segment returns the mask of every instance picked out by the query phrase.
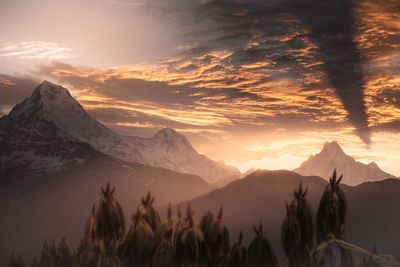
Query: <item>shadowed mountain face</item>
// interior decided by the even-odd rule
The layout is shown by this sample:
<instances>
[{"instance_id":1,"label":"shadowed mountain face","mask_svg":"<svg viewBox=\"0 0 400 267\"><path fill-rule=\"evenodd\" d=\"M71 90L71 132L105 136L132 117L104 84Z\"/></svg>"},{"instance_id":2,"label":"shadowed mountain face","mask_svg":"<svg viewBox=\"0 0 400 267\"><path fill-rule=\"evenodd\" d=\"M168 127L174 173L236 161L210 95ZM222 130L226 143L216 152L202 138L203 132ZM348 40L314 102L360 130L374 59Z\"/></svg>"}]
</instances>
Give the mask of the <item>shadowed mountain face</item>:
<instances>
[{"instance_id":1,"label":"shadowed mountain face","mask_svg":"<svg viewBox=\"0 0 400 267\"><path fill-rule=\"evenodd\" d=\"M306 176L313 175L321 177L328 180L332 173L333 168L337 170L339 174L343 174L344 177L343 182L349 185L355 185L369 181L375 181L396 177L381 170L376 163L372 162L369 164L364 164L345 154L345 153L336 141L326 143L325 144L321 152L314 156L312 156L299 167L293 170L293 171Z\"/></svg>"},{"instance_id":2,"label":"shadowed mountain face","mask_svg":"<svg viewBox=\"0 0 400 267\"><path fill-rule=\"evenodd\" d=\"M216 213L221 205L224 212L224 221L231 231L232 239L236 239L239 231L243 229L245 241L249 242L255 237L251 226L263 221L265 234L271 241L282 263L285 259L280 243L281 225L286 214L285 202L293 199L293 191L298 187L300 180L308 189L307 196L316 212L320 198L328 182L321 178L313 176L305 177L291 171L256 171L240 180L235 181L223 188L212 191L191 201L192 206L199 218L207 209ZM395 203L400 202L400 180L394 179L380 181L366 183L353 187L342 185L344 191L348 200L348 213L347 213L345 238L349 241L371 251L376 243L379 253L399 255L400 235L400 214Z\"/></svg>"},{"instance_id":3,"label":"shadowed mountain face","mask_svg":"<svg viewBox=\"0 0 400 267\"><path fill-rule=\"evenodd\" d=\"M50 171L55 171L65 168L74 159L67 159L62 155L64 150L79 150L74 143L87 143L96 150L119 159L129 162L136 162L153 166L166 168L180 172L198 175L212 183L230 177L237 177L241 174L237 169L212 160L203 155L198 154L186 138L172 129L165 129L156 134L152 138L130 137L120 135L111 130L87 114L80 104L71 96L67 89L49 82L45 81L35 89L32 95L13 108L9 115L0 119L0 134L5 143L1 142L0 147L4 148L0 153L0 166L10 166L6 168L15 169L15 164L23 165L24 169L38 170L44 167ZM75 164L84 161L85 156L77 155ZM61 148L59 144L67 144Z\"/></svg>"}]
</instances>

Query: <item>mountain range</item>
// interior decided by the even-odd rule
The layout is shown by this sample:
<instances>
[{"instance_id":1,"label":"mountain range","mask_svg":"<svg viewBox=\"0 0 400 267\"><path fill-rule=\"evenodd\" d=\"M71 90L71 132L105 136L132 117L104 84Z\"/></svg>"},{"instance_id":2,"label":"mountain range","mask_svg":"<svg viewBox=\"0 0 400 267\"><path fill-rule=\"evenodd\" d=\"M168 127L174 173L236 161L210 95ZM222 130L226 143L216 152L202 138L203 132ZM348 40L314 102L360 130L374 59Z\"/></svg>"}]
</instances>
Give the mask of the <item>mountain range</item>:
<instances>
[{"instance_id":1,"label":"mountain range","mask_svg":"<svg viewBox=\"0 0 400 267\"><path fill-rule=\"evenodd\" d=\"M65 88L45 81L33 91L32 95L13 108L9 114L0 118L0 215L0 265L4 265L13 250L29 258L37 256L45 239L66 237L68 243L75 247L82 235L83 227L94 201L98 199L100 188L108 182L116 186L116 197L121 204L128 222L141 197L150 190L155 196L157 206L165 207L170 202L183 204L190 200L198 218L206 210L217 211L221 205L224 211L224 221L231 230L233 241L241 228L247 242L253 237L252 226L262 221L266 235L271 241L279 257L283 259L280 243L280 227L285 211L285 202L291 200L293 191L301 180L309 189L308 196L315 210L321 195L334 168L344 175L344 183L357 186L342 185L348 199L349 205L346 228L346 239L368 249L376 244L380 252L400 255L396 248L400 248L400 214L395 203L399 202L400 180L387 178L394 177L379 169L376 164L363 164L346 155L336 142L327 143L319 154L311 157L294 171L253 171L242 179L234 179L241 174L236 169L210 159L196 151L185 137L174 130L167 128L148 138L122 136L108 128L90 116ZM373 181L359 184L364 179Z\"/></svg>"},{"instance_id":2,"label":"mountain range","mask_svg":"<svg viewBox=\"0 0 400 267\"><path fill-rule=\"evenodd\" d=\"M308 176L312 175L321 177L328 180L331 174L333 169L335 169L344 176L343 182L348 185L356 185L365 182L382 180L388 178L396 178L394 175L387 173L380 169L378 165L374 162L367 164L362 163L347 155L336 141L331 142L326 142L321 152L313 156L311 156L297 168L293 170L293 171L305 176Z\"/></svg>"},{"instance_id":3,"label":"mountain range","mask_svg":"<svg viewBox=\"0 0 400 267\"><path fill-rule=\"evenodd\" d=\"M68 90L60 86L45 81L33 91L32 95L14 107L9 114L0 119L0 166L4 176L17 169L20 174L40 174L62 170L73 165L78 165L86 160L89 153L99 152L127 162L134 162L157 167L161 167L183 173L198 175L210 183L215 183L219 180L232 179L239 177L241 173L235 168L213 160L197 152L186 138L173 129L167 128L160 131L151 138L133 137L120 135L105 126L90 116L70 94Z\"/></svg>"}]
</instances>

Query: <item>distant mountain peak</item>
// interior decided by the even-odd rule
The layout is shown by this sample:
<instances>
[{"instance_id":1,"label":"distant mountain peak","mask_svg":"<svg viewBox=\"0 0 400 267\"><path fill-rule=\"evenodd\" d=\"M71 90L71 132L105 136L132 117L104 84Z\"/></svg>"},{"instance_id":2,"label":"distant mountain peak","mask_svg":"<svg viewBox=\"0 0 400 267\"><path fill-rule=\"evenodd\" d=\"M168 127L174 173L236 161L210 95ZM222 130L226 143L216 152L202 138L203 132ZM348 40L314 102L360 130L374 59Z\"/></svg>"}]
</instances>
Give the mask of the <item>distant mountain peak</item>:
<instances>
[{"instance_id":1,"label":"distant mountain peak","mask_svg":"<svg viewBox=\"0 0 400 267\"><path fill-rule=\"evenodd\" d=\"M394 178L394 176L381 170L377 164L373 162L366 164L357 161L352 157L347 155L336 141L326 142L320 153L310 157L297 168L294 171L302 175L308 176L313 175L319 176L327 180L329 179L334 169L336 169L339 174L343 174L345 183L349 185L355 185L364 182L381 180L387 178Z\"/></svg>"},{"instance_id":2,"label":"distant mountain peak","mask_svg":"<svg viewBox=\"0 0 400 267\"><path fill-rule=\"evenodd\" d=\"M156 142L160 142L170 144L168 143L174 144L175 147L178 144L180 144L180 149L183 150L189 150L194 152L195 150L188 139L183 135L176 131L175 129L171 128L164 128L158 132L153 136L153 140Z\"/></svg>"},{"instance_id":3,"label":"distant mountain peak","mask_svg":"<svg viewBox=\"0 0 400 267\"><path fill-rule=\"evenodd\" d=\"M371 162L367 165L375 169L380 169L378 165L376 164L378 163L372 162Z\"/></svg>"},{"instance_id":4,"label":"distant mountain peak","mask_svg":"<svg viewBox=\"0 0 400 267\"><path fill-rule=\"evenodd\" d=\"M345 153L341 147L336 140L331 142L327 142L325 143L323 148L321 152L322 153L326 152L327 153L331 153L338 154L336 153L344 154L346 154Z\"/></svg>"},{"instance_id":5,"label":"distant mountain peak","mask_svg":"<svg viewBox=\"0 0 400 267\"><path fill-rule=\"evenodd\" d=\"M168 138L177 136L181 136L175 129L171 128L165 128L161 130L154 135L154 138Z\"/></svg>"}]
</instances>

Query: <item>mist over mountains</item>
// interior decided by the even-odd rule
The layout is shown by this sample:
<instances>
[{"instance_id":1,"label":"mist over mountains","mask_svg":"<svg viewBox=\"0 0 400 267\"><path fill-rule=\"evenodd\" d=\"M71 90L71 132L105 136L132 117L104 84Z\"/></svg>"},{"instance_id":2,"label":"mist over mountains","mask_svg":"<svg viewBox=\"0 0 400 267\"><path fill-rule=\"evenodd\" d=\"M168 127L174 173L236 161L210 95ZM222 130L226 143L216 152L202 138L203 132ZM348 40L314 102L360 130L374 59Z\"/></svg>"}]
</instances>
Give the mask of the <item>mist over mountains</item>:
<instances>
[{"instance_id":1,"label":"mist over mountains","mask_svg":"<svg viewBox=\"0 0 400 267\"><path fill-rule=\"evenodd\" d=\"M220 189L216 189L209 193L191 200L191 204L198 216L209 210L215 212L223 206L224 222L229 228L234 240L242 230L246 242L250 242L254 236L252 225L257 225L260 221L264 224L265 234L271 242L282 263L286 260L281 247L281 225L286 214L285 203L290 202L293 197L293 192L302 181L303 186L308 188L307 198L312 205L315 212L318 208L318 204L327 184L325 180L316 176L303 176L291 171L273 171L257 170L240 180L235 181ZM376 246L380 254L387 254L400 255L400 214L395 203L399 203L400 179L387 179L381 181L369 182L354 186L340 185L345 193L348 204L347 217L345 225L345 239L370 251Z\"/></svg>"}]
</instances>

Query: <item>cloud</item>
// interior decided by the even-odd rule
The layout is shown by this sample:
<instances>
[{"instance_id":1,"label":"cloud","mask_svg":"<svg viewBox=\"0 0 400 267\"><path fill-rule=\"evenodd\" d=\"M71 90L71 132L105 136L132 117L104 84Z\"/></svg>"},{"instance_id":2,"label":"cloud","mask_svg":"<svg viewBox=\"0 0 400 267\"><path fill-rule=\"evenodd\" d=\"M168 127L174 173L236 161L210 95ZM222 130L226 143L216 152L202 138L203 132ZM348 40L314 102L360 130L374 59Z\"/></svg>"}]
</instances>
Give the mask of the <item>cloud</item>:
<instances>
[{"instance_id":1,"label":"cloud","mask_svg":"<svg viewBox=\"0 0 400 267\"><path fill-rule=\"evenodd\" d=\"M378 132L385 132L400 133L400 120L395 120L397 121L394 121L378 124L371 127L373 131Z\"/></svg>"},{"instance_id":2,"label":"cloud","mask_svg":"<svg viewBox=\"0 0 400 267\"><path fill-rule=\"evenodd\" d=\"M293 6L292 11L300 20L303 25L310 31L309 37L317 46L316 56L322 61L322 66L331 85L335 88L336 92L348 114L349 121L354 125L358 134L363 141L368 144L370 143L370 136L364 99L364 93L365 83L363 69L363 62L355 40L355 35L356 27L353 6L350 0L337 0L321 1L315 0L306 2L302 1L297 1Z\"/></svg>"},{"instance_id":3,"label":"cloud","mask_svg":"<svg viewBox=\"0 0 400 267\"><path fill-rule=\"evenodd\" d=\"M117 131L129 135L150 136L163 127L172 127L184 133L200 147L202 152L213 156L218 159L238 161L238 153L245 159L251 159L255 162L265 157L265 151L256 152L245 150L239 140L249 140L248 143L263 139L271 141L271 135L265 137L261 133L275 133L282 137L292 138L306 132L321 136L321 140L345 139L356 130L346 123L347 114L333 91L328 89L322 90L318 81L319 77L316 73L304 76L311 81L303 87L299 87L297 83L283 72L279 79L273 76L268 77L270 71L274 70L274 66L270 66L264 62L258 62L241 65L234 68L224 63L233 53L224 51L213 51L208 54L190 58L178 58L162 61L155 65L142 65L102 70L74 66L58 62L42 66L35 74L41 77L49 78L70 88L90 114ZM383 125L400 119L400 113L396 113L386 99L394 100L395 81L375 78L371 81L379 84L380 94L368 92L368 106L371 116L371 130L375 133L389 131L389 127ZM222 151L217 152L212 147L223 147ZM390 131L394 132L399 129L391 126ZM206 71L218 67L218 71ZM330 131L337 134L328 135Z\"/></svg>"},{"instance_id":4,"label":"cloud","mask_svg":"<svg viewBox=\"0 0 400 267\"><path fill-rule=\"evenodd\" d=\"M144 6L145 3L142 1L125 0L110 0L108 1L112 4L120 5L124 7L140 7Z\"/></svg>"},{"instance_id":5,"label":"cloud","mask_svg":"<svg viewBox=\"0 0 400 267\"><path fill-rule=\"evenodd\" d=\"M16 43L10 42L6 42L0 43L0 58L13 58L13 57L21 59L46 59L55 60L66 59L74 57L73 50L70 48L60 44L52 42L40 41L25 41Z\"/></svg>"},{"instance_id":6,"label":"cloud","mask_svg":"<svg viewBox=\"0 0 400 267\"><path fill-rule=\"evenodd\" d=\"M394 88L392 89L386 89L382 90L379 94L376 95L375 100L375 104L380 105L388 105L394 107L392 108L400 109L400 88Z\"/></svg>"},{"instance_id":7,"label":"cloud","mask_svg":"<svg viewBox=\"0 0 400 267\"><path fill-rule=\"evenodd\" d=\"M213 72L220 73L233 72L246 65L253 66L258 64L256 80L246 84L249 88L254 85L265 91L269 90L260 86L275 83L280 84L282 80L291 81L301 90L310 91L320 90L325 95L327 90L333 89L346 112L348 121L356 128L356 132L365 143L370 143L369 122L365 99L365 94L370 94L368 86L377 59L388 53L396 54L399 50L399 26L396 15L398 4L395 0L386 0L378 2L370 1L333 0L323 1L312 0L308 1L300 0L289 1L285 0L264 1L260 0L248 1L213 0L184 3L172 1L152 1L144 6L162 10L168 8L170 16L181 23L190 24L190 31L186 35L186 43L177 50L180 56L188 61L208 55L216 51L228 51L229 55L217 65L202 72L208 74ZM190 72L202 66L193 62L179 69L171 65L176 72ZM182 10L193 16L189 20ZM234 86L245 85L234 82L230 79ZM388 67L389 72L396 69Z\"/></svg>"},{"instance_id":8,"label":"cloud","mask_svg":"<svg viewBox=\"0 0 400 267\"><path fill-rule=\"evenodd\" d=\"M172 127L185 134L199 151L219 160L225 160L243 169L254 167L275 168L286 159L294 159L287 168L296 167L299 162L310 154L317 152L326 140L338 140L346 147L359 147L358 157L364 155L365 161L388 155L380 151L363 151L352 127L345 123L345 113L340 113L340 104L329 96L322 94L305 94L302 90L297 92L292 88L284 94L273 92L267 95L249 94L238 89L195 87L184 84L175 85L155 80L171 79L164 73L153 77L150 70L139 73L129 68L102 70L78 67L61 63L41 67L35 74L39 77L48 78L67 87L91 115L116 131L126 135L152 136L155 132L165 127ZM27 78L19 78L0 74L0 111L6 114L14 104L29 95L40 81ZM371 128L374 135L374 145L396 140L400 132L399 124L400 116L394 114L387 122L387 116L376 116L377 120ZM386 109L393 111L394 99L397 95L392 91L383 91L374 100L384 113ZM136 75L149 78L150 80L139 79ZM163 101L158 95L165 96ZM381 137L390 133L390 137ZM387 97L393 102L386 102ZM387 157L381 160L386 161Z\"/></svg>"},{"instance_id":9,"label":"cloud","mask_svg":"<svg viewBox=\"0 0 400 267\"><path fill-rule=\"evenodd\" d=\"M78 99L91 109L101 108L124 109L136 114L140 113L163 118L163 123L150 121L153 125L159 125L168 122L168 127L206 127L218 127L222 129L247 125L275 127L275 125L300 127L304 124L321 123L336 123L342 121L338 118L346 116L336 109L337 106L331 96L321 95L317 98L308 97L316 92L294 92L290 98L280 92L253 92L246 87L238 86L239 83L247 84L258 81L255 77L248 81L249 73L243 73L243 79L237 77L230 81L232 74L220 77L209 76L197 73L197 68L192 72L180 72L178 65L185 65L185 62L181 62L171 69L171 65L167 64L165 70L144 70L138 73L135 69L124 68L101 71L88 68L82 68L60 63L44 66L38 71L39 75L54 79L81 92ZM214 64L214 59L203 59L195 63L202 71L210 67L206 64ZM316 99L322 103L328 103L331 105L324 107L316 103ZM174 126L170 125L173 120ZM330 117L336 118L332 121ZM129 124L125 121L125 125Z\"/></svg>"}]
</instances>

